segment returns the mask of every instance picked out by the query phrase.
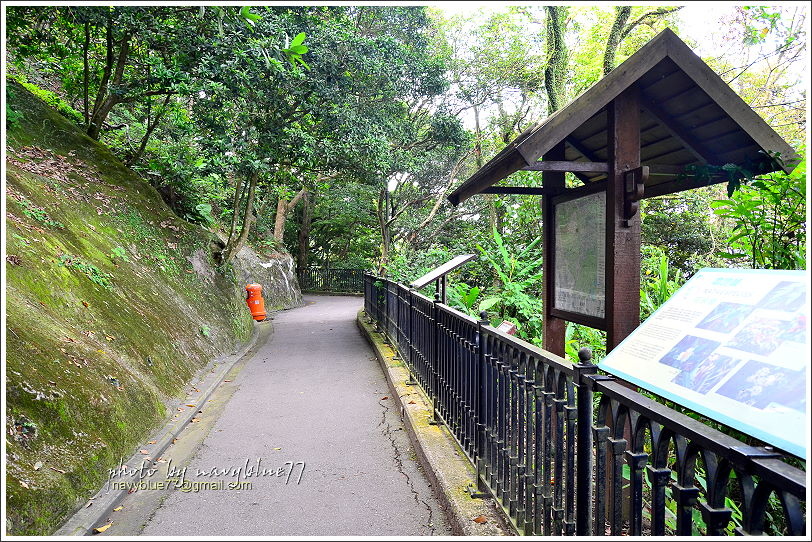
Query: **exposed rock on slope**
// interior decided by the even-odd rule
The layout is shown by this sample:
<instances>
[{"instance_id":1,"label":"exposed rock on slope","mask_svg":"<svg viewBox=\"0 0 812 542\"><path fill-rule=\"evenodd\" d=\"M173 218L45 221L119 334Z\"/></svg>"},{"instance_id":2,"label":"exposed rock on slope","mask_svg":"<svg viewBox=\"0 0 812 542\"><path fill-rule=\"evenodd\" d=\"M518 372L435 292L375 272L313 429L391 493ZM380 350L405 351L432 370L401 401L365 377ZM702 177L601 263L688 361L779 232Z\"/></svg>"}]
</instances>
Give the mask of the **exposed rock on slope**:
<instances>
[{"instance_id":1,"label":"exposed rock on slope","mask_svg":"<svg viewBox=\"0 0 812 542\"><path fill-rule=\"evenodd\" d=\"M265 268L249 251L224 273L216 271L209 253L216 236L177 217L148 184L136 176L108 151L14 82L9 87L9 106L23 116L8 131L6 172L6 252L7 336L6 348L7 532L14 534L49 534L85 499L101 486L109 469L134 451L134 446L167 417L165 402L182 395L190 378L213 358L249 339L253 323L244 301L244 277L267 282L265 293L268 308L289 308L302 300L287 256Z\"/></svg>"}]
</instances>

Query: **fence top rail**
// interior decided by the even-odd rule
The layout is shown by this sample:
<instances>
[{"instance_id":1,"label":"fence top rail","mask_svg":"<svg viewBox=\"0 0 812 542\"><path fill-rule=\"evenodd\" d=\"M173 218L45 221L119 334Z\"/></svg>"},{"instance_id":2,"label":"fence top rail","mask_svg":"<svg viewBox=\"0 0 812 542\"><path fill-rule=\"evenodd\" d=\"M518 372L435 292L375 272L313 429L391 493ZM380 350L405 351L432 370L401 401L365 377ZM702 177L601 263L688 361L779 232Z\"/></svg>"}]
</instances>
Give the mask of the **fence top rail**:
<instances>
[{"instance_id":1,"label":"fence top rail","mask_svg":"<svg viewBox=\"0 0 812 542\"><path fill-rule=\"evenodd\" d=\"M520 338L505 333L490 325L484 325L482 328L483 332L507 344L513 348L541 361L545 364L549 365L571 377L575 376L576 372L574 364L563 358L550 352L540 348Z\"/></svg>"},{"instance_id":2,"label":"fence top rail","mask_svg":"<svg viewBox=\"0 0 812 542\"><path fill-rule=\"evenodd\" d=\"M411 290L413 296L421 300L422 301L430 303L434 303L434 300L423 294L422 294L416 290Z\"/></svg>"},{"instance_id":3,"label":"fence top rail","mask_svg":"<svg viewBox=\"0 0 812 542\"><path fill-rule=\"evenodd\" d=\"M761 456L753 453L760 449L748 445L703 423L664 405L626 387L620 379L603 380L586 374L586 378L593 379L593 391L599 392L619 402L630 412L634 412L676 434L686 438L699 448L707 450L727 459L735 466L769 480L774 485L785 488L796 494L804 494L806 486L806 472L785 463L779 459Z\"/></svg>"},{"instance_id":4,"label":"fence top rail","mask_svg":"<svg viewBox=\"0 0 812 542\"><path fill-rule=\"evenodd\" d=\"M307 267L306 270L309 271L349 271L362 272L366 275L366 270L359 268L338 268L332 267L328 268L320 267Z\"/></svg>"},{"instance_id":5,"label":"fence top rail","mask_svg":"<svg viewBox=\"0 0 812 542\"><path fill-rule=\"evenodd\" d=\"M438 310L445 312L452 316L463 320L467 322L476 326L479 323L476 319L456 309L442 303L437 303Z\"/></svg>"}]
</instances>

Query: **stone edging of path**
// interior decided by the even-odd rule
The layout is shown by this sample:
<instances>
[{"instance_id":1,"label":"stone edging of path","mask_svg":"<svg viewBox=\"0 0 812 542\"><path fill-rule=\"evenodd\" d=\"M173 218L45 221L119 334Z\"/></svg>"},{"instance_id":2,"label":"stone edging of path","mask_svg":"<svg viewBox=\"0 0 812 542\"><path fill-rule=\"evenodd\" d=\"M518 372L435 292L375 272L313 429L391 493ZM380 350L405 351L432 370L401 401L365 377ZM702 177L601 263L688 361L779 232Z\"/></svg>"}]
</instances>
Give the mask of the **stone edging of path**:
<instances>
[{"instance_id":1,"label":"stone edging of path","mask_svg":"<svg viewBox=\"0 0 812 542\"><path fill-rule=\"evenodd\" d=\"M119 476L115 480L131 487L139 482L138 470L145 460L156 460L166 451L173 441L195 416L235 364L252 350L257 345L265 342L273 329L270 318L263 322L254 324L251 337L241 349L233 354L214 359L199 376L196 385L191 382L187 384L195 389L201 388L201 391L191 393L182 400L172 404L170 412L183 408L183 412L176 418L171 418L149 441L155 444L143 444L137 448L149 451L149 457L137 451L127 462L123 463L132 474ZM126 489L111 489L107 482L86 504L71 516L53 535L58 536L83 536L93 534L94 529L101 526L112 511L124 498L130 490ZM186 404L195 404L192 408L184 408ZM147 469L155 464L148 461Z\"/></svg>"},{"instance_id":2,"label":"stone edging of path","mask_svg":"<svg viewBox=\"0 0 812 542\"><path fill-rule=\"evenodd\" d=\"M386 377L390 390L401 410L403 421L421 465L432 486L433 491L445 513L455 535L478 536L516 535L492 498L471 498L466 488L475 482L475 469L446 427L428 424L431 414L431 402L418 385L406 385L410 374L401 361L394 359L394 352L372 325L362 309L357 316L358 327L373 349ZM485 518L485 523L476 523L475 518Z\"/></svg>"}]
</instances>

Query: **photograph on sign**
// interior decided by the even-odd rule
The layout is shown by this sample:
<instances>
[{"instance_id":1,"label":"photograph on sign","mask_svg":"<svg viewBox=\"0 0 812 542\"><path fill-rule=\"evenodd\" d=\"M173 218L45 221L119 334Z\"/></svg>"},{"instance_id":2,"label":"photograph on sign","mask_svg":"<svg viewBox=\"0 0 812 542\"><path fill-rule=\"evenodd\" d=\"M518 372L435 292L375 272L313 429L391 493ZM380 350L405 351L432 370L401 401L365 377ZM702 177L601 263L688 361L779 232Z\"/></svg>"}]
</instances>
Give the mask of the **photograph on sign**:
<instances>
[{"instance_id":1,"label":"photograph on sign","mask_svg":"<svg viewBox=\"0 0 812 542\"><path fill-rule=\"evenodd\" d=\"M600 318L605 317L605 217L606 193L602 191L593 194L555 204L554 234L555 238L554 309Z\"/></svg>"},{"instance_id":2,"label":"photograph on sign","mask_svg":"<svg viewBox=\"0 0 812 542\"><path fill-rule=\"evenodd\" d=\"M806 329L809 312L806 274L802 271L703 269L695 275L647 320L600 362L602 369L659 395L805 459L808 434L806 395L810 356Z\"/></svg>"}]
</instances>

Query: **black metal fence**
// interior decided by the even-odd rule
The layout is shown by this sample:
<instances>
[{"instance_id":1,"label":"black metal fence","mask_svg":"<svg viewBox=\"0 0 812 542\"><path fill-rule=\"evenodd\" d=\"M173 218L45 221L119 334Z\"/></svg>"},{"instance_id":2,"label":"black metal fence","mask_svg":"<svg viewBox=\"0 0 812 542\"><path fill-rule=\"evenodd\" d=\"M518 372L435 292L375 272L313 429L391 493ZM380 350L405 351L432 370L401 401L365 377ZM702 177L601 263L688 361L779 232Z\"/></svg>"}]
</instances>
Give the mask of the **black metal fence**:
<instances>
[{"instance_id":1,"label":"black metal fence","mask_svg":"<svg viewBox=\"0 0 812 542\"><path fill-rule=\"evenodd\" d=\"M433 402L433 418L446 425L477 470L477 490L495 497L520 533L531 535L646 535L805 534L805 472L782 461L779 455L766 448L751 447L700 422L633 391L617 378L601 374L587 359L575 365L393 281L364 274L365 312L396 348L411 373Z\"/></svg>"},{"instance_id":2,"label":"black metal fence","mask_svg":"<svg viewBox=\"0 0 812 542\"><path fill-rule=\"evenodd\" d=\"M307 268L302 273L300 279L300 286L303 291L314 291L350 293L359 293L363 292L363 283L364 269L313 268Z\"/></svg>"}]
</instances>

